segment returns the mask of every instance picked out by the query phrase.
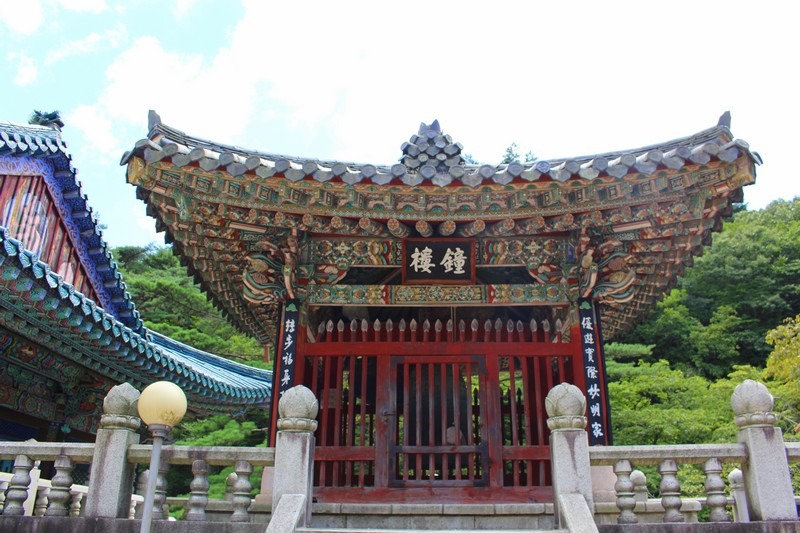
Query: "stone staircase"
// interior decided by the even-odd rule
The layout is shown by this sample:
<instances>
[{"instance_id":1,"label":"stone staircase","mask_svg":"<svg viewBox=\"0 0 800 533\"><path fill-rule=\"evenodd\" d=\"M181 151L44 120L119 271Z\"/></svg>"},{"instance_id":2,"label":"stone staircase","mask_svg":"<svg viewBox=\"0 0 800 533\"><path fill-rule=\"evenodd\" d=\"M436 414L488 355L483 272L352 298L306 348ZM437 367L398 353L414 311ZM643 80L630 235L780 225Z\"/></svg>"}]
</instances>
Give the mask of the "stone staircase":
<instances>
[{"instance_id":1,"label":"stone staircase","mask_svg":"<svg viewBox=\"0 0 800 533\"><path fill-rule=\"evenodd\" d=\"M491 504L408 504L316 503L313 508L312 523L310 527L297 530L306 533L407 533L416 532L437 533L466 531L486 533L512 533L552 531L565 531L556 529L552 504L537 503Z\"/></svg>"}]
</instances>

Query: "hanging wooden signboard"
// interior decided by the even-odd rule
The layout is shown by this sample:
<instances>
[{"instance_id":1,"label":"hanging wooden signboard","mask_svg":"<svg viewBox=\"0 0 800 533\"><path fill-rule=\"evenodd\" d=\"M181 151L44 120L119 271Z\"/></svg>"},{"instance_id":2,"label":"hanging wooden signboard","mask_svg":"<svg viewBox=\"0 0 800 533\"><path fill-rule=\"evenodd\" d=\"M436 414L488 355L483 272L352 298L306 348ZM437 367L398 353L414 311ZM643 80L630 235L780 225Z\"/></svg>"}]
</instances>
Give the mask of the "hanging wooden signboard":
<instances>
[{"instance_id":1,"label":"hanging wooden signboard","mask_svg":"<svg viewBox=\"0 0 800 533\"><path fill-rule=\"evenodd\" d=\"M428 239L404 239L402 248L403 254L402 280L404 284L458 284L469 285L475 283L475 239Z\"/></svg>"}]
</instances>

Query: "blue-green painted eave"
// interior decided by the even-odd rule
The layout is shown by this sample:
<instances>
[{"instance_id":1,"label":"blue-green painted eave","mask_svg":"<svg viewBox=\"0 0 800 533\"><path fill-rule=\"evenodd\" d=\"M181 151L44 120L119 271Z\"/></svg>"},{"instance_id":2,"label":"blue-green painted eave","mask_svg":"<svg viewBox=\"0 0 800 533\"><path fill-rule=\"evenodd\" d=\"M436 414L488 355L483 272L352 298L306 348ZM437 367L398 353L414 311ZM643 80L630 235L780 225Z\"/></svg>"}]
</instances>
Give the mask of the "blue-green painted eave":
<instances>
[{"instance_id":1,"label":"blue-green painted eave","mask_svg":"<svg viewBox=\"0 0 800 533\"><path fill-rule=\"evenodd\" d=\"M118 382L129 382L139 389L154 381L167 380L176 383L186 392L191 409L197 411L237 411L249 406L267 406L272 396L272 372L247 366L191 347L146 329L133 330L68 284L9 234L6 228L0 227L0 324L34 339L51 349Z\"/></svg>"}]
</instances>

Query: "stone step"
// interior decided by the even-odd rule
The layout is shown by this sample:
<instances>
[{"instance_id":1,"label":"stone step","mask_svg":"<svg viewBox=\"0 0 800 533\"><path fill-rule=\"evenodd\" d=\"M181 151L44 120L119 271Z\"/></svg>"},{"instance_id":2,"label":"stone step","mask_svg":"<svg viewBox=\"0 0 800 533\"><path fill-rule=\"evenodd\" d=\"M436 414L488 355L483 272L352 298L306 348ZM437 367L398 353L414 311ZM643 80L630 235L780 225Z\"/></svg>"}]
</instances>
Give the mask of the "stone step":
<instances>
[{"instance_id":1,"label":"stone step","mask_svg":"<svg viewBox=\"0 0 800 533\"><path fill-rule=\"evenodd\" d=\"M465 533L470 532L475 533L475 529L464 530L462 529L394 529L396 528L384 529L356 528L343 529L339 528L312 528L299 528L295 530L299 533ZM501 529L491 530L488 529L484 530L476 530L482 533L566 533L568 530L539 530L523 529L519 530Z\"/></svg>"},{"instance_id":2,"label":"stone step","mask_svg":"<svg viewBox=\"0 0 800 533\"><path fill-rule=\"evenodd\" d=\"M308 533L329 532L376 532L386 533L396 531L405 533L421 531L432 532L478 531L482 533L500 532L511 533L556 530L552 504L537 503L495 504L403 504L315 503Z\"/></svg>"}]
</instances>

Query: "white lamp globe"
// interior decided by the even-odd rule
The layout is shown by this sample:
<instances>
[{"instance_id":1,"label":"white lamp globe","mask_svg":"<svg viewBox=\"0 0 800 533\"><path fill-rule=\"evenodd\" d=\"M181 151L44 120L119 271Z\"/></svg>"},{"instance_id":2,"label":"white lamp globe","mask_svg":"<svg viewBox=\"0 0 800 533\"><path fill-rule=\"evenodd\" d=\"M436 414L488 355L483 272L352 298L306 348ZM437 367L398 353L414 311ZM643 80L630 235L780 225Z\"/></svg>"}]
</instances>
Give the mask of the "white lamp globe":
<instances>
[{"instance_id":1,"label":"white lamp globe","mask_svg":"<svg viewBox=\"0 0 800 533\"><path fill-rule=\"evenodd\" d=\"M181 421L187 410L187 399L181 388L172 382L160 381L151 384L143 390L138 400L138 412L141 419L149 426L157 425L173 427Z\"/></svg>"}]
</instances>

